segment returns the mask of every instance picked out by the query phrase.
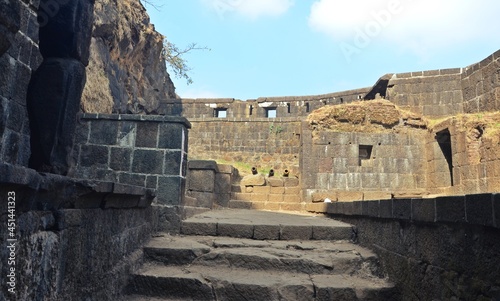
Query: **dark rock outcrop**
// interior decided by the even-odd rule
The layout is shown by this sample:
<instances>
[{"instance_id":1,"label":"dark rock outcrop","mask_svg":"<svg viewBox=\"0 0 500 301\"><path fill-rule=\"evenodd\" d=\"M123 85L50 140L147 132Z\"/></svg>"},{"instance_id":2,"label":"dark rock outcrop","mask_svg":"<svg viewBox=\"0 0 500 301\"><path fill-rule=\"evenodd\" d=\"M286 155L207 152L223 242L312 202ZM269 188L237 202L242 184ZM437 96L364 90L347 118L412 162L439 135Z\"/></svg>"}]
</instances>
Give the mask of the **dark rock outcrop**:
<instances>
[{"instance_id":1,"label":"dark rock outcrop","mask_svg":"<svg viewBox=\"0 0 500 301\"><path fill-rule=\"evenodd\" d=\"M41 65L32 76L29 84L27 96L27 108L30 124L31 155L29 166L37 170L66 175L70 165L71 152L76 124L76 116L79 110L82 92L85 85L85 65L87 65L93 19L93 12L94 0L79 0L62 3L46 0L41 0L38 15L46 17L39 30L40 42L40 50L44 59Z\"/></svg>"},{"instance_id":2,"label":"dark rock outcrop","mask_svg":"<svg viewBox=\"0 0 500 301\"><path fill-rule=\"evenodd\" d=\"M139 0L96 0L95 7L95 16L90 53L90 61L87 71L88 77L82 100L82 108L85 113L128 113L151 114L158 113L159 100L175 98L175 88L166 69L165 62L162 58L163 41L164 37L158 33L150 22L149 16Z\"/></svg>"}]
</instances>

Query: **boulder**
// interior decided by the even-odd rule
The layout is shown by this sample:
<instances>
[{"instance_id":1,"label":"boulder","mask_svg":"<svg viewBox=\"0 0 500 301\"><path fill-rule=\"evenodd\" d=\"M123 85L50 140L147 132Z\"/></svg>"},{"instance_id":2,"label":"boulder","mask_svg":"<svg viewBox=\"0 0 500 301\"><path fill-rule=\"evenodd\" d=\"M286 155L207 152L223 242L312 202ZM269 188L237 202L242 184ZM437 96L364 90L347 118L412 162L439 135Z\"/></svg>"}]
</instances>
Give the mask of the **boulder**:
<instances>
[{"instance_id":1,"label":"boulder","mask_svg":"<svg viewBox=\"0 0 500 301\"><path fill-rule=\"evenodd\" d=\"M246 176L242 179L240 184L243 186L264 186L266 185L266 181L265 177L259 174L255 175L248 175Z\"/></svg>"}]
</instances>

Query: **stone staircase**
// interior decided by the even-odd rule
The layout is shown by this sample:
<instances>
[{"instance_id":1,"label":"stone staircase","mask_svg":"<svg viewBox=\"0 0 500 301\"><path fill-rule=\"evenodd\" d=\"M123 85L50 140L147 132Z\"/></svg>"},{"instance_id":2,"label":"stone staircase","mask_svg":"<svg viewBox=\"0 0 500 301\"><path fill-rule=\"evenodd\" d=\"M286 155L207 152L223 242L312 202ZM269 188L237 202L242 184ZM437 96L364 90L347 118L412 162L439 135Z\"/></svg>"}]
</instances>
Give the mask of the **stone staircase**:
<instances>
[{"instance_id":1,"label":"stone staircase","mask_svg":"<svg viewBox=\"0 0 500 301\"><path fill-rule=\"evenodd\" d=\"M183 222L181 236L164 234L154 238L144 247L145 262L141 269L132 275L124 299L129 301L146 300L256 300L260 301L287 300L350 300L398 300L394 286L383 277L375 253L349 242L355 232L351 225L314 215L295 215L283 213L248 210L235 210L227 209L210 211L190 217Z\"/></svg>"}]
</instances>

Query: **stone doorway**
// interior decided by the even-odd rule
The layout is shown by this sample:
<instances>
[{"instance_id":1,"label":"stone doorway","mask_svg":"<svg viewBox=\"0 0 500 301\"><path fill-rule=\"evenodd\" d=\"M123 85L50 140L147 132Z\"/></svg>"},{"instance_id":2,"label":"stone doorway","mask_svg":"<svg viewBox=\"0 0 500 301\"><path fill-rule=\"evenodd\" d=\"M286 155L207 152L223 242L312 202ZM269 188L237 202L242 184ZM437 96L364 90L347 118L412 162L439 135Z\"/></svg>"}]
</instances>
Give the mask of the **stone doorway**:
<instances>
[{"instance_id":1,"label":"stone doorway","mask_svg":"<svg viewBox=\"0 0 500 301\"><path fill-rule=\"evenodd\" d=\"M445 164L447 166L443 170L448 171L445 173L447 176L445 180L446 184L450 184L447 186L454 186L453 169L452 153L451 136L449 129L446 129L441 131L437 132L435 138L439 146L441 153L436 156L438 162L436 163L441 165Z\"/></svg>"}]
</instances>

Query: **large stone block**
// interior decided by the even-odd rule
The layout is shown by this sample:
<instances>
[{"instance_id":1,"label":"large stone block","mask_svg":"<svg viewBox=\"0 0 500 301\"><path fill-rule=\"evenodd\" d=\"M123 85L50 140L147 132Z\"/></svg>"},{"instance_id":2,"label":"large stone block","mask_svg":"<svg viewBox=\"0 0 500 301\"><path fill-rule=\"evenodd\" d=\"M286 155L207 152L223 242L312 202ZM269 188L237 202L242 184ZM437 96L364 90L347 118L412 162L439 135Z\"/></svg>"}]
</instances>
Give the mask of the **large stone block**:
<instances>
[{"instance_id":1,"label":"large stone block","mask_svg":"<svg viewBox=\"0 0 500 301\"><path fill-rule=\"evenodd\" d=\"M40 50L44 58L58 57L61 58L73 58L87 65L89 60L89 50L92 32L94 0L79 0L65 1L41 0L38 12L38 20L40 27L39 38L40 36Z\"/></svg>"},{"instance_id":2,"label":"large stone block","mask_svg":"<svg viewBox=\"0 0 500 301\"><path fill-rule=\"evenodd\" d=\"M189 178L188 189L193 191L208 192L215 192L215 172L212 170L189 170Z\"/></svg>"},{"instance_id":3,"label":"large stone block","mask_svg":"<svg viewBox=\"0 0 500 301\"><path fill-rule=\"evenodd\" d=\"M180 177L176 176L174 177L158 177L157 199L159 204L164 205L180 205L182 202L182 196L184 192L185 186L185 179Z\"/></svg>"},{"instance_id":4,"label":"large stone block","mask_svg":"<svg viewBox=\"0 0 500 301\"><path fill-rule=\"evenodd\" d=\"M132 171L137 173L154 174L162 174L163 170L164 152L155 150L143 149L138 149L134 151L132 167Z\"/></svg>"},{"instance_id":5,"label":"large stone block","mask_svg":"<svg viewBox=\"0 0 500 301\"><path fill-rule=\"evenodd\" d=\"M474 224L489 226L494 226L493 215L493 194L476 194L474 195L466 195L465 203L466 209L466 214L467 222Z\"/></svg>"},{"instance_id":6,"label":"large stone block","mask_svg":"<svg viewBox=\"0 0 500 301\"><path fill-rule=\"evenodd\" d=\"M448 196L444 197L436 197L436 220L442 222L465 222L465 196Z\"/></svg>"},{"instance_id":7,"label":"large stone block","mask_svg":"<svg viewBox=\"0 0 500 301\"><path fill-rule=\"evenodd\" d=\"M80 101L85 81L85 67L78 61L71 59L47 59L33 75L28 90L27 102L31 133L31 147L32 155L30 159L30 166L35 169L54 172L60 174L66 174L69 167L67 160L72 146L76 124L76 116L80 108Z\"/></svg>"},{"instance_id":8,"label":"large stone block","mask_svg":"<svg viewBox=\"0 0 500 301\"><path fill-rule=\"evenodd\" d=\"M413 199L412 202L412 220L426 222L434 222L435 220L435 199Z\"/></svg>"}]
</instances>

